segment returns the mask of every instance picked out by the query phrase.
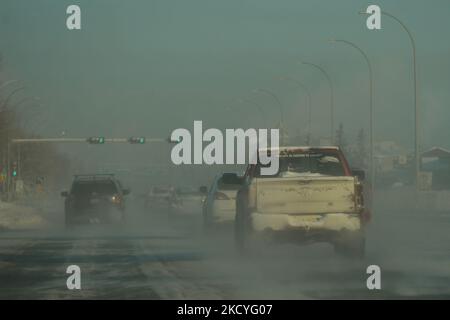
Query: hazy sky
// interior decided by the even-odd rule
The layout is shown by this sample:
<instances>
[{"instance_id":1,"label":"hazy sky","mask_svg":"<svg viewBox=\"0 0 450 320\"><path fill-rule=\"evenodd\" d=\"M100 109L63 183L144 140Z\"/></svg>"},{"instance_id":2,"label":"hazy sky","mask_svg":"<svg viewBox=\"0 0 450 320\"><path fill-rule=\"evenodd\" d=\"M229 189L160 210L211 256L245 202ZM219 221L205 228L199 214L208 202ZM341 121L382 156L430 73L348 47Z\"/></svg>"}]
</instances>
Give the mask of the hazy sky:
<instances>
[{"instance_id":1,"label":"hazy sky","mask_svg":"<svg viewBox=\"0 0 450 320\"><path fill-rule=\"evenodd\" d=\"M254 126L262 123L252 106L237 103L236 98L245 96L261 104L274 123L278 116L276 105L270 97L250 93L257 87L270 89L277 93L285 108L288 127L291 133L306 126L304 93L294 85L276 80L277 76L288 75L301 81L310 88L313 98L313 134L326 135L329 131L329 89L322 75L312 68L296 63L303 60L319 64L329 72L335 85L336 126L342 120L347 132L348 140L352 140L357 129L368 126L368 80L367 67L358 52L341 44L330 44L327 40L334 37L354 41L366 51L374 67L375 134L377 140L397 140L412 148L413 126L413 95L411 46L406 34L397 24L388 18L382 19L382 31L366 30L365 18L357 14L369 4L378 4L385 10L399 17L410 29L416 38L422 126L421 130L422 142L427 146L440 144L449 148L450 48L450 0L361 1L289 0L132 0L128 1L110 0L69 1L55 0L0 0L0 51L3 56L3 78L20 79L27 87L26 95L41 97L43 117L49 120L36 123L43 135L55 135L65 129L70 136L104 135L125 136L133 135L166 136L176 127L191 128L193 119L204 120L209 126L228 127ZM66 30L66 7L71 4L80 5L82 12L82 31ZM245 122L249 116L254 123ZM234 106L233 112L225 106Z\"/></svg>"}]
</instances>

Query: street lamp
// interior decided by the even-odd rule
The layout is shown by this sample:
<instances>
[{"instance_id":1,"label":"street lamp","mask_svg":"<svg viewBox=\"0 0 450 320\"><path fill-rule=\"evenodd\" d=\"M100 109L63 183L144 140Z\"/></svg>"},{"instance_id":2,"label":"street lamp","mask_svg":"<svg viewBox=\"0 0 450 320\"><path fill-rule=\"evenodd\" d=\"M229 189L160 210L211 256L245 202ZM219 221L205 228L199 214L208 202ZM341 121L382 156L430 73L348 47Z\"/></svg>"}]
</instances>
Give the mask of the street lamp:
<instances>
[{"instance_id":1,"label":"street lamp","mask_svg":"<svg viewBox=\"0 0 450 320\"><path fill-rule=\"evenodd\" d=\"M9 94L5 100L4 104L3 102L1 109L0 107L0 111L4 111L5 108L6 110L7 105L9 102L9 101L16 93L21 91L25 89L25 87L20 87L14 90Z\"/></svg>"},{"instance_id":2,"label":"street lamp","mask_svg":"<svg viewBox=\"0 0 450 320\"><path fill-rule=\"evenodd\" d=\"M418 96L417 79L416 50L416 46L415 41L410 31L402 21L393 15L385 11L382 11L382 14L389 17L399 23L406 33L407 33L411 43L412 48L413 68L414 94L414 121L415 125L414 132L414 143L415 165L415 170L416 190L418 190L418 185L420 165L419 144L419 138L418 134L419 130L419 115ZM368 15L370 13L364 12L360 12L360 14Z\"/></svg>"},{"instance_id":3,"label":"street lamp","mask_svg":"<svg viewBox=\"0 0 450 320\"><path fill-rule=\"evenodd\" d=\"M336 43L343 43L352 47L359 51L364 58L367 64L369 73L369 114L370 122L369 127L370 151L369 158L370 156L371 188L373 192L375 184L374 178L375 180L374 155L374 146L373 123L373 76L372 67L369 59L366 53L358 46L352 42L346 40L338 39L332 39L329 41Z\"/></svg>"},{"instance_id":4,"label":"street lamp","mask_svg":"<svg viewBox=\"0 0 450 320\"><path fill-rule=\"evenodd\" d=\"M277 104L279 108L280 114L280 128L283 132L284 115L283 106L281 102L275 93L269 90L265 89L258 88L253 90L254 93L263 93L272 97L273 97ZM282 136L283 138L283 133Z\"/></svg>"},{"instance_id":5,"label":"street lamp","mask_svg":"<svg viewBox=\"0 0 450 320\"><path fill-rule=\"evenodd\" d=\"M301 62L302 64L309 65L315 68L321 72L325 77L326 78L330 88L330 123L331 121L330 127L331 133L330 137L332 143L334 140L334 90L333 83L330 76L329 75L321 66L311 63L307 62Z\"/></svg>"},{"instance_id":6,"label":"street lamp","mask_svg":"<svg viewBox=\"0 0 450 320\"><path fill-rule=\"evenodd\" d=\"M225 105L224 108L232 112L229 113L230 116L231 114L231 118L234 119L233 114L234 116L233 112L234 113L236 109L238 109L237 107L229 105ZM245 119L248 126L251 122L251 120L248 115L245 115ZM240 116L239 112L235 112L239 115L237 116Z\"/></svg>"},{"instance_id":7,"label":"street lamp","mask_svg":"<svg viewBox=\"0 0 450 320\"><path fill-rule=\"evenodd\" d=\"M280 114L280 124L279 126L281 133L280 132L281 138L281 142L283 145L285 138L284 140L285 135L284 124L284 115L283 106L277 95L273 92L269 90L265 89L257 88L259 89L256 89L252 92L259 93L263 93L270 96L274 98L275 102L276 101L279 108Z\"/></svg>"},{"instance_id":8,"label":"street lamp","mask_svg":"<svg viewBox=\"0 0 450 320\"><path fill-rule=\"evenodd\" d=\"M12 106L11 109L16 110L18 106L19 106L27 102L36 101L34 102L40 101L40 99L39 97L35 97L29 98L31 97L26 97L22 99Z\"/></svg>"},{"instance_id":9,"label":"street lamp","mask_svg":"<svg viewBox=\"0 0 450 320\"><path fill-rule=\"evenodd\" d=\"M310 142L311 128L311 118L312 108L311 103L312 105L312 100L310 91L307 86L306 86L301 82L297 80L290 77L279 77L278 79L282 81L287 81L292 82L296 84L306 92L307 99L307 103L308 131L307 142L308 146Z\"/></svg>"},{"instance_id":10,"label":"street lamp","mask_svg":"<svg viewBox=\"0 0 450 320\"><path fill-rule=\"evenodd\" d=\"M267 119L264 111L262 107L258 104L252 100L247 99L243 98L240 98L236 100L240 103L246 103L254 105L258 110L263 120L265 128L266 126L267 128Z\"/></svg>"}]
</instances>

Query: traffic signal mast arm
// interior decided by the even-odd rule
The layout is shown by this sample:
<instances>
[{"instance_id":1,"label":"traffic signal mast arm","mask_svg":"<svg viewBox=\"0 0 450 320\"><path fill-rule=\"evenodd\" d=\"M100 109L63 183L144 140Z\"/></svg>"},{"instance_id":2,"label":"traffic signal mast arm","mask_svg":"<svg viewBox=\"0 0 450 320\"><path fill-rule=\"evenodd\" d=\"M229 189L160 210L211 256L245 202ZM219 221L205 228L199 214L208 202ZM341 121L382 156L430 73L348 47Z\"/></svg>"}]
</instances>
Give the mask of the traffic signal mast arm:
<instances>
[{"instance_id":1,"label":"traffic signal mast arm","mask_svg":"<svg viewBox=\"0 0 450 320\"><path fill-rule=\"evenodd\" d=\"M160 138L133 137L127 138L115 138L93 137L87 138L33 138L15 139L11 139L11 143L85 143L87 142L93 144L116 143L122 143L143 144L147 142L166 142L166 139Z\"/></svg>"}]
</instances>

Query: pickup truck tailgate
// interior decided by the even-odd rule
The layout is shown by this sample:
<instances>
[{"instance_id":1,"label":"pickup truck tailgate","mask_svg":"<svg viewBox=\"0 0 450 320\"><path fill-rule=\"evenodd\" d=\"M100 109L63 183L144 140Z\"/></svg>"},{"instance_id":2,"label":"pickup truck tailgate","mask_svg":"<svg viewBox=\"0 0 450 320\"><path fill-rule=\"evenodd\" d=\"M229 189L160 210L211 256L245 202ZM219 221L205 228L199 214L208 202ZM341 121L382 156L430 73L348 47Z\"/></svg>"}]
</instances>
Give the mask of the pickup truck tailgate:
<instances>
[{"instance_id":1,"label":"pickup truck tailgate","mask_svg":"<svg viewBox=\"0 0 450 320\"><path fill-rule=\"evenodd\" d=\"M256 185L256 211L260 213L275 214L311 214L334 213L354 213L358 210L355 198L355 178L346 176L332 177L327 176L325 177L296 177L274 178L257 178L254 182Z\"/></svg>"}]
</instances>

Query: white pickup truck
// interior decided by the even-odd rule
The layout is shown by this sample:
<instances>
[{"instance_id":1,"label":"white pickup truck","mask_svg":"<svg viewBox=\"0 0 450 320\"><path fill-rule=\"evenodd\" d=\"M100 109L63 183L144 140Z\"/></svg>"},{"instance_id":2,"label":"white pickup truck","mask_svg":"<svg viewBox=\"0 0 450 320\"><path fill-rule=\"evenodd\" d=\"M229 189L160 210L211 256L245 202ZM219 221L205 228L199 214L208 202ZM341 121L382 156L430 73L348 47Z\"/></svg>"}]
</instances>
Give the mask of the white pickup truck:
<instances>
[{"instance_id":1,"label":"white pickup truck","mask_svg":"<svg viewBox=\"0 0 450 320\"><path fill-rule=\"evenodd\" d=\"M260 235L268 236L272 239L293 241L322 241L331 242L337 252L346 255L360 257L364 255L365 240L364 235L364 225L367 219L363 196L362 183L364 172L360 171L351 171L343 154L337 147L283 147L278 149L279 167L277 174L270 176L260 175L261 164L255 164L249 165L244 176L244 182L237 195L236 202L235 237L238 249L243 250L247 248L249 243Z\"/></svg>"}]
</instances>

